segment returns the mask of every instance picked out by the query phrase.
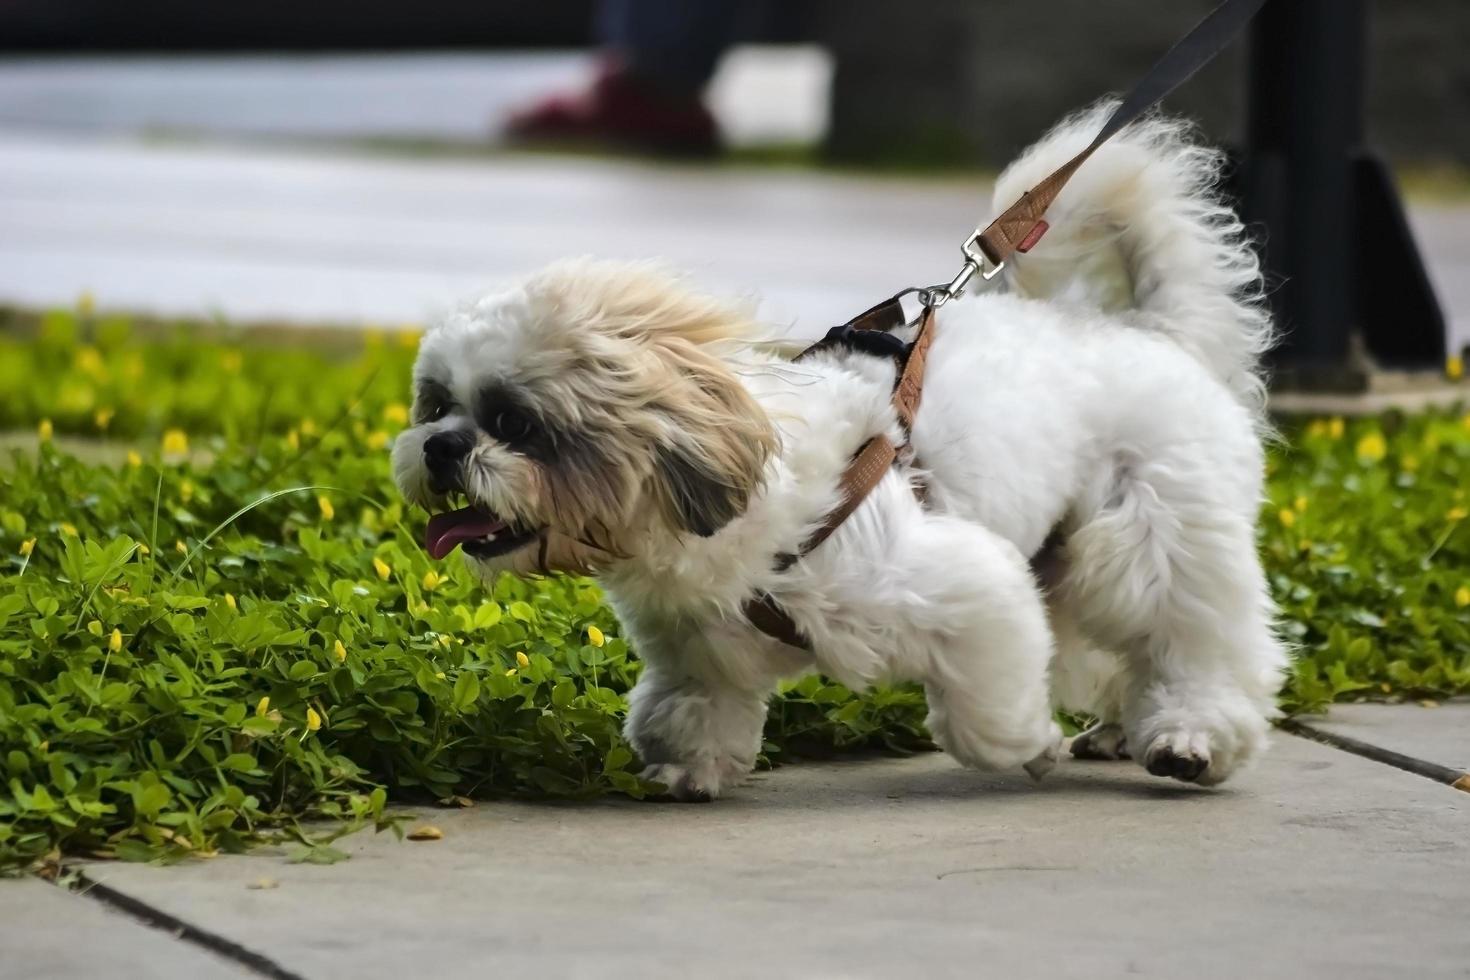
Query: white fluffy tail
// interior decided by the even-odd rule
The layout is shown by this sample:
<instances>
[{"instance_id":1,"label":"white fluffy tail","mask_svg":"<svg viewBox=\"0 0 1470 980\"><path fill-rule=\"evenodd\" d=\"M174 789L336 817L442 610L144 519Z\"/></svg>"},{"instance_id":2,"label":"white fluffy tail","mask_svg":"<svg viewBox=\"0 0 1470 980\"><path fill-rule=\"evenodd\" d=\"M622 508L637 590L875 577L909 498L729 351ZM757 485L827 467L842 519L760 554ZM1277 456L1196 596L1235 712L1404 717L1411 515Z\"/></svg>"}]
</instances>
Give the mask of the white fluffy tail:
<instances>
[{"instance_id":1,"label":"white fluffy tail","mask_svg":"<svg viewBox=\"0 0 1470 980\"><path fill-rule=\"evenodd\" d=\"M1153 114L1119 132L1080 167L1046 214L1051 229L1033 250L1008 262L1008 281L1019 293L1117 312L1137 309L1141 325L1165 333L1199 359L1246 404L1259 410L1264 403L1264 387L1258 368L1260 357L1272 344L1271 322L1264 304L1258 262L1236 214L1222 201L1217 185L1224 154L1196 143L1189 124ZM1089 144L1117 103L1107 100L1062 122L1001 173L994 194L999 212Z\"/></svg>"}]
</instances>

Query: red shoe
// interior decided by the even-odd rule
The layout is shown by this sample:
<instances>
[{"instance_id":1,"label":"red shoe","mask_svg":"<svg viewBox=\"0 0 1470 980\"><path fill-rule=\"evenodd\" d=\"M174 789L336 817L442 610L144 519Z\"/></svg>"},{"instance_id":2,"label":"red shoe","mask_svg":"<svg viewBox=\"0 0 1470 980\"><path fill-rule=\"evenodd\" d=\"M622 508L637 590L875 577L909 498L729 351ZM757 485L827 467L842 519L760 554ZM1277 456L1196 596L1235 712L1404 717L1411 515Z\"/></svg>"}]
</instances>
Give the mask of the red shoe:
<instances>
[{"instance_id":1,"label":"red shoe","mask_svg":"<svg viewBox=\"0 0 1470 980\"><path fill-rule=\"evenodd\" d=\"M688 155L712 155L720 149L718 130L714 119L697 95L674 94L615 65L604 69L586 92L552 96L510 118L504 134L513 141L527 143L602 144L667 154Z\"/></svg>"}]
</instances>

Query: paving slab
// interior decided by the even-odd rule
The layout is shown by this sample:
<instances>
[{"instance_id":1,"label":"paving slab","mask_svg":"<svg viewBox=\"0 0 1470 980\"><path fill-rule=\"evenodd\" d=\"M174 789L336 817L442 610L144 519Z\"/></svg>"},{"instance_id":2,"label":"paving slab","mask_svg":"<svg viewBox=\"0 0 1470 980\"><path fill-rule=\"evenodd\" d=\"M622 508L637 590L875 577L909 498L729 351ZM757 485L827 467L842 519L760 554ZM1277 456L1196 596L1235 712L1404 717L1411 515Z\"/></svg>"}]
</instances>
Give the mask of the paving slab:
<instances>
[{"instance_id":1,"label":"paving slab","mask_svg":"<svg viewBox=\"0 0 1470 980\"><path fill-rule=\"evenodd\" d=\"M1345 736L1424 761L1470 773L1470 700L1455 700L1432 708L1416 704L1335 704L1326 716L1306 719L1313 728L1333 734Z\"/></svg>"},{"instance_id":2,"label":"paving slab","mask_svg":"<svg viewBox=\"0 0 1470 980\"><path fill-rule=\"evenodd\" d=\"M469 160L413 160L222 147L169 147L83 138L24 136L0 130L0 303L70 304L86 289L101 307L182 315L393 325L423 320L560 258L588 254L629 259L661 259L694 275L707 288L760 301L767 322L811 338L906 283L931 281L955 265L956 242L986 209L983 182L907 183L805 172L726 169L528 155Z\"/></svg>"},{"instance_id":3,"label":"paving slab","mask_svg":"<svg viewBox=\"0 0 1470 980\"><path fill-rule=\"evenodd\" d=\"M979 175L964 179L865 178L810 171L663 165L550 156L502 155L470 160L382 158L359 154L277 150L228 145L176 145L0 128L0 302L39 305L68 304L88 290L101 307L175 315L378 324L422 322L449 306L570 254L663 259L716 290L758 299L762 317L796 337L819 337L831 323L899 288L949 275L960 236L988 214L989 184ZM1412 207L1411 216L1449 316L1453 346L1470 345L1470 207Z\"/></svg>"},{"instance_id":4,"label":"paving slab","mask_svg":"<svg viewBox=\"0 0 1470 980\"><path fill-rule=\"evenodd\" d=\"M97 903L35 879L0 880L0 977L4 980L80 980L102 976L114 980L161 980L165 978L190 978L194 980L240 980L253 974L236 965Z\"/></svg>"},{"instance_id":5,"label":"paving slab","mask_svg":"<svg viewBox=\"0 0 1470 980\"><path fill-rule=\"evenodd\" d=\"M1267 762L1214 792L1161 781L1126 763L1065 763L1038 787L1021 776L975 774L940 756L790 766L758 777L727 799L705 806L610 801L583 805L494 804L416 814L445 831L442 841L400 844L389 835L358 835L344 843L354 858L331 867L286 864L280 855L260 853L171 868L97 863L87 873L132 896L242 944L307 978L433 977L781 977L996 976L1056 980L1118 976L1307 978L1464 977L1470 950L1463 912L1470 895L1470 795L1303 739L1279 735ZM250 890L261 877L276 879L276 889Z\"/></svg>"}]
</instances>

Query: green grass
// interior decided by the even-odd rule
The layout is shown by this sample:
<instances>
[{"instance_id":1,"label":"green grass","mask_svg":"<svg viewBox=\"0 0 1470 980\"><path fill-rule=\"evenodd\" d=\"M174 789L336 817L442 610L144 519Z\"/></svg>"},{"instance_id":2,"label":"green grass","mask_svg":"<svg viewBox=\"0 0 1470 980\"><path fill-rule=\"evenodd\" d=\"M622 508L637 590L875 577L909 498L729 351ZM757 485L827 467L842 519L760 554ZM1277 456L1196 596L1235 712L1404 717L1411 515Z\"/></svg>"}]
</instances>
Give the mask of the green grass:
<instances>
[{"instance_id":1,"label":"green grass","mask_svg":"<svg viewBox=\"0 0 1470 980\"><path fill-rule=\"evenodd\" d=\"M489 595L455 562L431 563L418 544L421 515L406 513L390 482L386 446L403 421L414 334L329 335L323 344L285 346L274 336L54 312L39 320L11 314L0 337L0 425L18 446L0 466L0 864L19 868L55 852L166 860L239 849L267 834L296 840L300 860L334 861L333 834L384 820L385 802L496 795L573 797L648 791L618 730L638 666L593 583L581 579L501 580ZM1470 544L1464 487L1470 486L1470 419L1447 414L1291 424L1272 456L1271 497L1263 518L1262 547L1298 656L1282 702L1293 711L1349 696L1437 698L1470 690ZM785 690L772 708L765 751L772 758L866 746L923 746L921 694L901 687L858 695L816 677Z\"/></svg>"}]
</instances>

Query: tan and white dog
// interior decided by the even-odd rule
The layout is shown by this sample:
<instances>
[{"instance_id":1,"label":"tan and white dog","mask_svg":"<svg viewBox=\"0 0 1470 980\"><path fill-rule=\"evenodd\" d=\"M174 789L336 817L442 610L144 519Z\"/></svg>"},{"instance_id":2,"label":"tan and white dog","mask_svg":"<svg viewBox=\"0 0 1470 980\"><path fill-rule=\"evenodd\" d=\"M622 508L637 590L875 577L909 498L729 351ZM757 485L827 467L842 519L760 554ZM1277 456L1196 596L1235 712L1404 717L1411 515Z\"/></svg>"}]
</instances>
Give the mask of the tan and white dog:
<instances>
[{"instance_id":1,"label":"tan and white dog","mask_svg":"<svg viewBox=\"0 0 1470 980\"><path fill-rule=\"evenodd\" d=\"M427 546L439 558L458 548L481 576L548 569L592 571L602 583L645 668L632 696L626 734L656 779L682 800L717 797L753 767L768 700L780 678L815 669L857 689L881 679L917 679L927 688L932 736L962 763L982 768L1047 765L1059 742L1054 705L1095 712L1103 723L1074 743L1074 754L1134 757L1152 773L1213 785L1261 752L1285 660L1253 538L1262 492L1263 395L1256 361L1271 339L1255 259L1234 216L1215 194L1219 156L1190 142L1184 126L1156 117L1126 129L1083 167L1050 210L1051 234L1007 270L1008 289L951 302L940 310L912 446L920 470L895 468L829 540L790 568L778 571L776 555L793 552L837 503L839 478L856 448L878 432L902 441L891 403L893 362L841 349L789 364L764 349L765 332L744 313L648 265L569 260L452 314L425 336L415 372L414 422L393 447L396 478L407 499L432 511L468 505L430 519ZM1001 176L996 200L1005 205L1087 143L1111 106L1102 106L1062 123ZM811 641L812 655L771 640L743 619L741 603L761 591L774 597Z\"/></svg>"}]
</instances>

